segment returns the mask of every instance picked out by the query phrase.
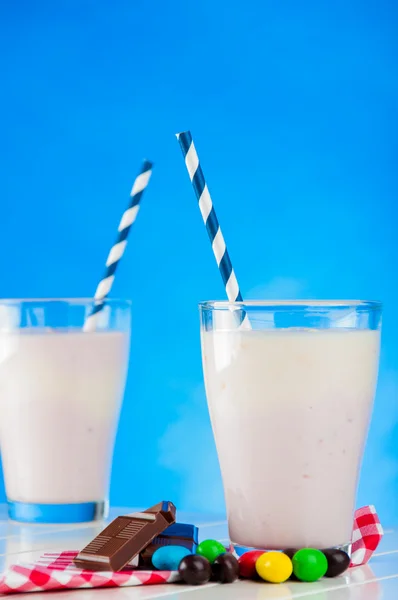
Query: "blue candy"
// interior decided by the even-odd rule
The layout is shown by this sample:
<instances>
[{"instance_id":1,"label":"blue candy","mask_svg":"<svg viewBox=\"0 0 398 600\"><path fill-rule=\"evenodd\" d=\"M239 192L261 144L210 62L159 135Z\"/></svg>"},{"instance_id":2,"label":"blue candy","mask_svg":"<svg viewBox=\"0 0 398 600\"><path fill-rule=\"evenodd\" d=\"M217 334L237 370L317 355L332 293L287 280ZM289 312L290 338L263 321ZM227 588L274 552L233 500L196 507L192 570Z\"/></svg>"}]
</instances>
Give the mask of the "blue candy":
<instances>
[{"instance_id":1,"label":"blue candy","mask_svg":"<svg viewBox=\"0 0 398 600\"><path fill-rule=\"evenodd\" d=\"M159 570L174 571L178 570L179 565L182 559L186 556L191 554L190 550L182 546L174 545L169 545L161 547L155 551L152 557L152 563L155 568Z\"/></svg>"}]
</instances>

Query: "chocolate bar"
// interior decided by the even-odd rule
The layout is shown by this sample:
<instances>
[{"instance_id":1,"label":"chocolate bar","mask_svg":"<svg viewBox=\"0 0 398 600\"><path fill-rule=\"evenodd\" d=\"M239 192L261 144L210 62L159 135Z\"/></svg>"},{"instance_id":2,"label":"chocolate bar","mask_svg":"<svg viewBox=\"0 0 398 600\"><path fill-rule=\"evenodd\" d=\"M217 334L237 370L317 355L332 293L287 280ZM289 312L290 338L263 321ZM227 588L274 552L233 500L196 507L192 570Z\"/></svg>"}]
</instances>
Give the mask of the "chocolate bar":
<instances>
[{"instance_id":1,"label":"chocolate bar","mask_svg":"<svg viewBox=\"0 0 398 600\"><path fill-rule=\"evenodd\" d=\"M139 555L139 566L148 566L151 562L152 555L160 546L177 545L185 547L191 552L194 553L198 543L198 528L193 525L180 523L176 523L171 525L151 542ZM137 562L129 562L130 567L136 566Z\"/></svg>"},{"instance_id":2,"label":"chocolate bar","mask_svg":"<svg viewBox=\"0 0 398 600\"><path fill-rule=\"evenodd\" d=\"M78 554L74 560L75 565L80 568L98 571L119 571L151 543L153 539L175 522L176 507L170 502L164 501L144 511L118 517L113 521L93 540Z\"/></svg>"}]
</instances>

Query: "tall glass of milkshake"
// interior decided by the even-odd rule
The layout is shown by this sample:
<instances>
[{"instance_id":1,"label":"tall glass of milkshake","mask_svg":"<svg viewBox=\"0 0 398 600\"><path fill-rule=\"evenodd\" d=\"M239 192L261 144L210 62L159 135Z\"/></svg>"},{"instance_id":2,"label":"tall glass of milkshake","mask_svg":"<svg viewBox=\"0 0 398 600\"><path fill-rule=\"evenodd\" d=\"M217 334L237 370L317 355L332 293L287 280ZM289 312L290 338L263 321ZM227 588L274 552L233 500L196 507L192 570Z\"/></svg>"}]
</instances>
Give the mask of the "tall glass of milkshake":
<instances>
[{"instance_id":1,"label":"tall glass of milkshake","mask_svg":"<svg viewBox=\"0 0 398 600\"><path fill-rule=\"evenodd\" d=\"M360 301L258 301L254 302L205 302L200 305L202 357L207 398L222 474L227 509L230 537L238 552L248 548L267 549L339 547L349 551L359 472L373 404L378 370L381 320L381 306L378 302Z\"/></svg>"},{"instance_id":2,"label":"tall glass of milkshake","mask_svg":"<svg viewBox=\"0 0 398 600\"><path fill-rule=\"evenodd\" d=\"M106 300L104 308L98 315L95 331L83 332L83 326L93 306L92 299L23 299L19 300L0 300L0 445L10 517L15 520L29 522L82 522L103 518L107 512L112 456L128 365L130 326L130 305L128 301Z\"/></svg>"}]
</instances>

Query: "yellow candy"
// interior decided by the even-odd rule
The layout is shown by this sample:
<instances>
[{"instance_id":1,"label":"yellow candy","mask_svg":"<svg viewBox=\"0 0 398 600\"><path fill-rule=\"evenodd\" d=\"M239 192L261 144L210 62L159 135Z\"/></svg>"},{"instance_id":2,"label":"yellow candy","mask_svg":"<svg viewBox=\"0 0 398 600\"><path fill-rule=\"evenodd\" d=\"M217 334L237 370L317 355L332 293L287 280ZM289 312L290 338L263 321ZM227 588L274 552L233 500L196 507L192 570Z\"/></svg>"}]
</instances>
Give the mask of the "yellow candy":
<instances>
[{"instance_id":1,"label":"yellow candy","mask_svg":"<svg viewBox=\"0 0 398 600\"><path fill-rule=\"evenodd\" d=\"M292 562L288 556L280 552L272 551L263 554L256 560L256 570L259 576L264 580L273 583L281 583L286 581L291 576L293 569Z\"/></svg>"}]
</instances>

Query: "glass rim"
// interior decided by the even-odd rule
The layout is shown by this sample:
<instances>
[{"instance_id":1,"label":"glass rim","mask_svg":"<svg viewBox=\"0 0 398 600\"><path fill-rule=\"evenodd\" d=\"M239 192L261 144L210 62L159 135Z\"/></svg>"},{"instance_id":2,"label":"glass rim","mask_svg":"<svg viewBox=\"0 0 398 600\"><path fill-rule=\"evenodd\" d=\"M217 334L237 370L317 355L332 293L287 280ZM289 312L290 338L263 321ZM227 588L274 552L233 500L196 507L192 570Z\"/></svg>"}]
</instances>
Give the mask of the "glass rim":
<instances>
[{"instance_id":1,"label":"glass rim","mask_svg":"<svg viewBox=\"0 0 398 600\"><path fill-rule=\"evenodd\" d=\"M33 297L31 298L27 297L25 298L0 298L0 305L8 305L24 303L40 303L44 304L57 303L61 302L62 303L80 305L92 304L100 302L112 305L119 304L123 304L127 306L132 306L132 300L125 298L106 298L100 301L96 300L92 297L59 297L37 298Z\"/></svg>"},{"instance_id":2,"label":"glass rim","mask_svg":"<svg viewBox=\"0 0 398 600\"><path fill-rule=\"evenodd\" d=\"M198 302L200 310L224 310L234 308L238 309L251 308L265 308L277 310L278 308L285 309L286 307L297 308L303 307L310 308L332 309L337 308L359 308L371 311L382 309L382 302L373 300L326 300L305 299L301 300L254 300L238 301L232 302L227 300L223 301L214 300Z\"/></svg>"}]
</instances>

